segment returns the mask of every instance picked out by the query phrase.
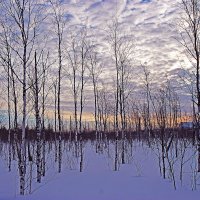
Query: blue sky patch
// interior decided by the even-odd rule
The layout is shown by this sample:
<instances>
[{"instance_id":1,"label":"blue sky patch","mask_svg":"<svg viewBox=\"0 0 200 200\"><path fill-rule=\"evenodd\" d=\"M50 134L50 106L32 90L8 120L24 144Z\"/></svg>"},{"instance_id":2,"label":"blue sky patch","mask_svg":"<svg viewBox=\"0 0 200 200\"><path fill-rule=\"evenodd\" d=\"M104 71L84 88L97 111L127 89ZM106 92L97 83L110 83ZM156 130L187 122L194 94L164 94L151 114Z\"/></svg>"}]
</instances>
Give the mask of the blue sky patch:
<instances>
[{"instance_id":1,"label":"blue sky patch","mask_svg":"<svg viewBox=\"0 0 200 200\"><path fill-rule=\"evenodd\" d=\"M141 0L141 3L147 3L151 2L151 0Z\"/></svg>"}]
</instances>

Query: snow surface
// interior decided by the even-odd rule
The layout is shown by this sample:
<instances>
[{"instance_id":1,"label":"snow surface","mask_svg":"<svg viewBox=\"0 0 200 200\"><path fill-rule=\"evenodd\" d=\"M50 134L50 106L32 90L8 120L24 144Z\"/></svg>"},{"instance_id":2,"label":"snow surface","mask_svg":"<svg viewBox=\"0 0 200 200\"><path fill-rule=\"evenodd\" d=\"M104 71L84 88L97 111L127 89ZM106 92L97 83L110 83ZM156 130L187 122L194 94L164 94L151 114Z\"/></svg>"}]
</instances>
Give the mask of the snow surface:
<instances>
[{"instance_id":1,"label":"snow surface","mask_svg":"<svg viewBox=\"0 0 200 200\"><path fill-rule=\"evenodd\" d=\"M22 196L19 195L18 180L17 169L17 164L13 162L13 166L12 172L8 172L5 156L1 156L0 163L0 200L41 200L45 199L52 200L56 199L61 200L123 200L121 199L130 200L182 200L199 200L200 190L198 183L195 191L191 189L191 176L190 171L192 160L184 170L184 181L182 186L177 182L177 190L174 190L172 182L168 179L163 179L159 172L158 161L155 151L145 146L133 146L133 153L128 160L129 164L120 165L118 171L114 171L114 149L112 146L109 151L102 154L97 154L91 144L87 143L84 147L84 168L83 172L79 172L79 162L66 152L63 151L63 160L62 171L59 175L56 169L57 165L51 157L54 154L50 154L48 160L49 164L46 177L44 177L41 184L34 183L33 194ZM191 152L187 154L189 156Z\"/></svg>"}]
</instances>

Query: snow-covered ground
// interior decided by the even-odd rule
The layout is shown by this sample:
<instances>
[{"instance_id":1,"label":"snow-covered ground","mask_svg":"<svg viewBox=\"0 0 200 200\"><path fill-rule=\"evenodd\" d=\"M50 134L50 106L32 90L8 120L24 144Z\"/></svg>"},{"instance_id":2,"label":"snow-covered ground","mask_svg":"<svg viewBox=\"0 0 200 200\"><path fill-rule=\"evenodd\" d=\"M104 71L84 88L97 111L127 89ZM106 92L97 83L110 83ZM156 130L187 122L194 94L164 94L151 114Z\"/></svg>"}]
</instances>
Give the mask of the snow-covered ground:
<instances>
[{"instance_id":1,"label":"snow-covered ground","mask_svg":"<svg viewBox=\"0 0 200 200\"><path fill-rule=\"evenodd\" d=\"M103 153L96 153L95 144L88 142L83 144L83 172L79 172L80 161L80 157L75 158L72 152L65 149L67 145L63 149L62 172L57 174L58 163L55 162L54 158L55 150L47 152L47 168L46 175L40 184L37 184L33 174L32 187L32 194L28 194L23 197L19 195L19 187L18 182L19 180L16 161L12 163L12 171L8 173L7 164L7 158L6 151L6 147L1 151L0 168L0 200L45 200L52 200L56 199L61 200L142 200L180 200L195 200L199 199L200 193L200 182L199 175L196 171L197 163L197 156L195 152L195 147L187 146L184 159L183 176L182 185L180 179L180 157L174 157L173 148L169 152L169 160L166 160L166 179L163 179L159 169L159 152L155 144L150 148L144 143L142 144L135 141L132 146L126 142L125 149L125 159L126 164L121 164L122 148L122 142L118 141L116 149L116 143L110 143L109 146L103 148ZM173 180L168 161L171 163L175 177L176 191L174 188ZM177 151L181 152L181 146ZM114 171L115 165L118 170Z\"/></svg>"}]
</instances>

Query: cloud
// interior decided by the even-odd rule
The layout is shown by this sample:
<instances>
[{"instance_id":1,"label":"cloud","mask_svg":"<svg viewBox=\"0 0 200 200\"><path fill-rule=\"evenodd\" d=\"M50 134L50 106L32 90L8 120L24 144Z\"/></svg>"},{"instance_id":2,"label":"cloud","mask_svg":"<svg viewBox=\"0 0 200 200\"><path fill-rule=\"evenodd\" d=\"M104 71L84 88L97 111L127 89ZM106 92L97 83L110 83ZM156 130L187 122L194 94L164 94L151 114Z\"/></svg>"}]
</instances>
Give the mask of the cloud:
<instances>
[{"instance_id":1,"label":"cloud","mask_svg":"<svg viewBox=\"0 0 200 200\"><path fill-rule=\"evenodd\" d=\"M69 28L81 26L87 26L89 30L88 32L91 36L99 45L103 53L102 62L107 63L104 67L104 72L102 78L106 82L112 82L114 67L110 57L106 39L107 30L107 26L112 19L117 16L121 25L121 29L124 33L133 35L133 39L135 46L135 51L133 57L135 68L142 63L147 63L156 80L160 82L167 73L171 74L170 72L180 67L180 60L186 60L182 53L183 50L181 45L175 40L178 34L173 25L180 14L179 6L178 5L179 1L165 0L94 0L85 0L67 1L65 0L63 6L69 21L66 28L66 35L68 34ZM92 95L92 94L88 86L88 94ZM138 79L138 76L133 78ZM87 111L87 104L86 109Z\"/></svg>"},{"instance_id":2,"label":"cloud","mask_svg":"<svg viewBox=\"0 0 200 200\"><path fill-rule=\"evenodd\" d=\"M147 63L151 72L154 74L154 78L159 82L162 81L166 73L176 72L176 69L180 68L180 61L186 61L187 60L183 54L183 50L180 44L174 39L179 36L173 25L180 15L180 10L178 6L179 0L100 0L62 0L62 7L67 23L65 30L64 41L67 45L67 39L72 31L82 26L86 26L91 37L98 43L102 53L102 62L104 65L104 70L101 77L104 82L113 83L112 78L114 75L114 68L108 47L108 43L106 40L107 26L112 19L117 16L121 25L121 29L124 33L133 35L133 41L135 45L135 49L133 57L133 70L141 63ZM63 95L63 104L68 102L69 106L73 106L71 94L69 87ZM48 36L51 40L49 43L49 47L55 55L57 54L56 45L56 41L52 36ZM53 25L51 20L49 17L46 21L45 28L46 26L53 36ZM89 85L86 92L88 95L92 95L91 86ZM51 18L52 13L49 6L46 11ZM90 106L86 104L85 109L91 112L91 106ZM66 79L63 83L67 85L69 83ZM139 81L137 75L132 79L134 79ZM91 101L87 100L91 105Z\"/></svg>"}]
</instances>

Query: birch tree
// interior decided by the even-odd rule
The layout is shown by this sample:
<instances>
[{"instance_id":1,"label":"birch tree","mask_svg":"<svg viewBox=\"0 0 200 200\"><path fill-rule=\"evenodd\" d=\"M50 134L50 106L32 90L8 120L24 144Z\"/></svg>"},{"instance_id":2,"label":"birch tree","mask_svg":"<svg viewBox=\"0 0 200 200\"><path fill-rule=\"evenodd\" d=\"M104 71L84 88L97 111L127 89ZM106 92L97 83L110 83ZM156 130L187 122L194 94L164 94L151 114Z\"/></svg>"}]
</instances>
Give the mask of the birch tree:
<instances>
[{"instance_id":1,"label":"birch tree","mask_svg":"<svg viewBox=\"0 0 200 200\"><path fill-rule=\"evenodd\" d=\"M195 95L195 102L196 106L194 107L193 105L193 111L194 109L195 113L196 122L198 130L196 135L197 135L199 154L199 159L200 157L200 134L199 130L200 126L200 4L199 0L182 0L181 2L182 12L183 10L183 15L179 24L179 27L181 31L180 35L181 37L180 43L181 43L190 59L193 69L194 67L195 75L195 86L196 84L195 90L196 94ZM195 107L197 106L197 112L195 108Z\"/></svg>"},{"instance_id":2,"label":"birch tree","mask_svg":"<svg viewBox=\"0 0 200 200\"><path fill-rule=\"evenodd\" d=\"M198 124L199 124L200 118L200 80L199 76L200 60L200 2L197 0L182 0L181 2L181 6L183 13L179 24L178 25L180 29L180 35L181 37L180 42L181 44L184 48L187 55L189 56L190 60L195 72L196 95L196 99L197 111L196 116Z\"/></svg>"},{"instance_id":3,"label":"birch tree","mask_svg":"<svg viewBox=\"0 0 200 200\"><path fill-rule=\"evenodd\" d=\"M114 62L115 70L115 124L116 134L118 135L119 128L120 128L119 124L121 121L121 127L123 131L125 129L126 117L126 103L125 101L129 92L127 91L130 79L131 60L133 56L134 45L133 44L133 37L130 35L126 35L122 30L118 19L117 18L113 20L113 21L109 27L108 38L109 43L110 47L110 52L112 56Z\"/></svg>"},{"instance_id":4,"label":"birch tree","mask_svg":"<svg viewBox=\"0 0 200 200\"><path fill-rule=\"evenodd\" d=\"M41 8L37 2L32 0L10 0L6 1L1 1L1 5L3 9L2 14L7 18L9 23L13 25L9 27L12 34L13 45L9 47L14 51L14 52L18 58L19 63L21 68L22 77L18 76L20 81L22 85L22 103L23 101L22 108L22 142L21 142L18 154L19 162L20 184L20 194L24 194L26 186L25 185L26 163L26 142L25 138L26 134L27 109L27 92L28 88L27 83L28 76L27 75L27 71L30 65L30 60L36 36L36 31L39 25L40 19L40 14ZM17 74L15 69L11 70L16 74Z\"/></svg>"},{"instance_id":5,"label":"birch tree","mask_svg":"<svg viewBox=\"0 0 200 200\"><path fill-rule=\"evenodd\" d=\"M62 8L62 2L58 0L49 0L50 3L53 11L53 22L55 29L55 34L57 41L57 47L58 65L58 73L57 96L57 112L58 122L59 140L59 162L58 171L61 172L61 136L62 128L61 109L61 102L60 98L61 94L61 86L62 70L63 66L62 62L63 58L63 53L62 46L64 29L66 24L66 22L64 18L64 12Z\"/></svg>"},{"instance_id":6,"label":"birch tree","mask_svg":"<svg viewBox=\"0 0 200 200\"><path fill-rule=\"evenodd\" d=\"M99 123L98 117L99 115L98 110L99 105L98 104L99 100L98 96L98 88L99 76L101 75L102 71L102 66L99 61L97 49L96 51L94 46L89 55L89 70L92 81L93 86L94 104L94 111L95 125L95 129L96 135L97 135Z\"/></svg>"},{"instance_id":7,"label":"birch tree","mask_svg":"<svg viewBox=\"0 0 200 200\"><path fill-rule=\"evenodd\" d=\"M76 30L78 31L78 33L72 34L69 39L68 45L66 49L67 60L68 62L68 67L66 71L68 79L69 79L72 92L74 108L75 133L75 137L77 140L77 135L82 132L82 123L83 111L85 104L85 86L88 79L89 74L88 73L89 58L89 54L91 47L88 40L87 39L87 31L84 26L84 28L80 30Z\"/></svg>"}]
</instances>

